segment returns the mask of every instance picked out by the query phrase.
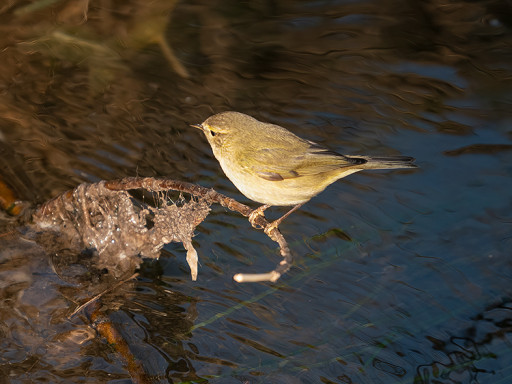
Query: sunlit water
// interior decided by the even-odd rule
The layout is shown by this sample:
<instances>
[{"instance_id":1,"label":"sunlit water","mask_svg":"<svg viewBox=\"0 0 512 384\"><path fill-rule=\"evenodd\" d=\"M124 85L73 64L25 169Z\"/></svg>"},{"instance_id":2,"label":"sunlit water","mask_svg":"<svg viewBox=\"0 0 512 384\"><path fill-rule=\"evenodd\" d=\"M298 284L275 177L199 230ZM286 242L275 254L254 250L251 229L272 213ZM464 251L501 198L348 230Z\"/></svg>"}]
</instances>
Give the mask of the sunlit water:
<instances>
[{"instance_id":1,"label":"sunlit water","mask_svg":"<svg viewBox=\"0 0 512 384\"><path fill-rule=\"evenodd\" d=\"M147 262L137 282L126 287L105 309L155 382L272 383L508 383L512 378L511 328L512 314L512 199L512 99L511 4L490 1L468 2L366 1L253 3L239 2L176 3L161 2L88 2L33 2L31 6L19 1L0 6L2 54L0 77L0 121L3 177L22 199L39 203L82 182L131 176L166 176L208 186L246 202L222 173L201 133L188 127L219 111L236 110L289 128L298 134L346 154L405 155L416 156L419 169L356 174L335 184L285 221L281 228L295 256L294 268L276 284L236 284L231 278L237 272L267 272L280 261L275 244L241 218L218 206L198 229L195 241L201 264L197 283L191 281L182 245L169 245L158 263ZM80 316L67 319L74 306L72 284L60 281L31 237L3 238L2 258L0 372L7 382L129 382L131 376L116 352ZM168 63L156 41L161 32L190 77ZM275 218L284 210L274 207L268 214Z\"/></svg>"}]
</instances>

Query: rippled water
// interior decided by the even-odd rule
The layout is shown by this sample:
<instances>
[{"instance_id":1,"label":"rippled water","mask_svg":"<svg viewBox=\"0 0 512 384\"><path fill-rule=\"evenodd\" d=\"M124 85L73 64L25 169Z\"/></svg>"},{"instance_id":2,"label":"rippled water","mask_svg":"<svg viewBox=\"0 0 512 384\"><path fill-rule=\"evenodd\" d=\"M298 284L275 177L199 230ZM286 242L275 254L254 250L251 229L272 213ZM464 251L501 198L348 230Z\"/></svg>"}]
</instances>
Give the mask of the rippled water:
<instances>
[{"instance_id":1,"label":"rippled water","mask_svg":"<svg viewBox=\"0 0 512 384\"><path fill-rule=\"evenodd\" d=\"M509 383L512 375L512 264L510 256L512 245L512 92L512 7L509 2L489 1L422 2L414 1L159 2L84 1L12 1L0 6L0 117L2 176L20 198L37 204L80 183L129 176L166 176L211 187L246 202L222 173L203 136L188 125L225 110L236 110L279 125L345 154L414 155L420 169L360 173L336 183L285 221L281 228L295 256L294 268L276 284L236 284L231 277L238 272L268 272L280 259L274 243L238 216L216 206L194 237L201 264L198 281L192 283L181 244L169 245L157 263L146 263L138 280L104 303L105 309L155 383ZM79 293L55 276L42 250L27 236L2 236L0 346L0 372L7 382L129 382L130 374L119 355L80 317L66 318ZM272 207L270 217L277 217L284 210ZM169 47L181 65L173 63ZM4 233L11 223L4 217Z\"/></svg>"}]
</instances>

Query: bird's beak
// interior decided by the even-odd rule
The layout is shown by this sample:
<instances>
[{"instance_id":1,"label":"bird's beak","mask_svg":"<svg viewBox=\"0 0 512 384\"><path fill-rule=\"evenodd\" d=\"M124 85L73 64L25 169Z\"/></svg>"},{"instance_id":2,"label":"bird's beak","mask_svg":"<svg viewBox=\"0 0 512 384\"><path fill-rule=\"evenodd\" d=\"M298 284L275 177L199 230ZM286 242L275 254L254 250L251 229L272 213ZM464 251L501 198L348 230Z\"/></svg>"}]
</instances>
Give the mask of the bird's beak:
<instances>
[{"instance_id":1,"label":"bird's beak","mask_svg":"<svg viewBox=\"0 0 512 384\"><path fill-rule=\"evenodd\" d=\"M190 124L190 126L198 129L203 130L203 126L200 124Z\"/></svg>"}]
</instances>

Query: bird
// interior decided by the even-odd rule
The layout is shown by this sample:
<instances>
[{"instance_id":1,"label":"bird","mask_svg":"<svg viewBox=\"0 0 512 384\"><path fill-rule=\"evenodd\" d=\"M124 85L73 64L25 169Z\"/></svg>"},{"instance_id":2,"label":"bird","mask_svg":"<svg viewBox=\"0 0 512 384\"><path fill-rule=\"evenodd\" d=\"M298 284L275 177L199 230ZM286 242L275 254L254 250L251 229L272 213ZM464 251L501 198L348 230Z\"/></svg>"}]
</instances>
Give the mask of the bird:
<instances>
[{"instance_id":1,"label":"bird","mask_svg":"<svg viewBox=\"0 0 512 384\"><path fill-rule=\"evenodd\" d=\"M351 174L364 170L416 168L414 157L402 156L374 156L341 154L312 141L301 138L285 128L274 124L263 122L243 113L232 111L227 111L210 116L200 124L191 124L192 127L202 130L210 146L224 173L244 196L262 205L250 213L249 220L255 226L255 219L271 206L294 206L288 212L265 228L267 233L278 226L289 215L334 182Z\"/></svg>"}]
</instances>

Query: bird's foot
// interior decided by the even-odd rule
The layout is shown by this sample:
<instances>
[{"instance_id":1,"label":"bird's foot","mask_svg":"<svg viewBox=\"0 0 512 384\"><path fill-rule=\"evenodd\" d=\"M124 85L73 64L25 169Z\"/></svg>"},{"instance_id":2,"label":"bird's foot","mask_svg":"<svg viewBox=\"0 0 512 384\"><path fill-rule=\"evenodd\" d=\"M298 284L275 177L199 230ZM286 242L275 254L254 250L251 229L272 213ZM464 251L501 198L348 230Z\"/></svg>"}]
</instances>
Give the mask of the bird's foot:
<instances>
[{"instance_id":1,"label":"bird's foot","mask_svg":"<svg viewBox=\"0 0 512 384\"><path fill-rule=\"evenodd\" d=\"M278 219L268 224L264 229L264 233L271 238L274 238L272 237L272 233L274 230L278 230L278 226L279 226L282 220Z\"/></svg>"},{"instance_id":2,"label":"bird's foot","mask_svg":"<svg viewBox=\"0 0 512 384\"><path fill-rule=\"evenodd\" d=\"M259 217L265 218L264 213L264 211L270 206L265 204L253 210L249 215L248 219L252 226L257 229L262 229L263 227L262 225L257 223Z\"/></svg>"},{"instance_id":3,"label":"bird's foot","mask_svg":"<svg viewBox=\"0 0 512 384\"><path fill-rule=\"evenodd\" d=\"M272 238L271 234L272 234L273 230L276 229L278 230L278 227L285 218L286 218L292 213L301 207L304 203L301 203L296 205L284 215L278 219L269 224L264 228L264 232L270 237Z\"/></svg>"}]
</instances>

